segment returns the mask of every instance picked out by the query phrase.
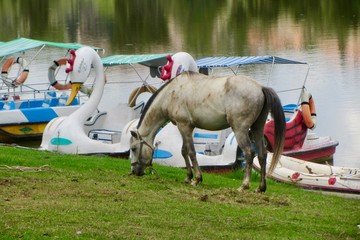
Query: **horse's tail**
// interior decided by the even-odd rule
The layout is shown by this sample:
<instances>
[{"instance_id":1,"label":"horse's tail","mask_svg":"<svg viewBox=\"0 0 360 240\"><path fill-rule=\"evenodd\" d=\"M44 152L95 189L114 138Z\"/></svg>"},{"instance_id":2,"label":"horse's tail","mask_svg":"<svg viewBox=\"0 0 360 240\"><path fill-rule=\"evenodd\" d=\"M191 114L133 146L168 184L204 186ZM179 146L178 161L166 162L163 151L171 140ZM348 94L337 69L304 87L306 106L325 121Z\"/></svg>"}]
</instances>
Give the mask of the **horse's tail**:
<instances>
[{"instance_id":1,"label":"horse's tail","mask_svg":"<svg viewBox=\"0 0 360 240\"><path fill-rule=\"evenodd\" d=\"M273 151L273 156L271 162L271 164L268 171L268 174L271 174L277 164L278 161L283 151L284 142L285 138L286 126L285 118L281 102L279 97L276 93L272 88L264 87L262 88L266 100L265 104L267 105L267 109L269 109L274 120L275 126L275 142Z\"/></svg>"}]
</instances>

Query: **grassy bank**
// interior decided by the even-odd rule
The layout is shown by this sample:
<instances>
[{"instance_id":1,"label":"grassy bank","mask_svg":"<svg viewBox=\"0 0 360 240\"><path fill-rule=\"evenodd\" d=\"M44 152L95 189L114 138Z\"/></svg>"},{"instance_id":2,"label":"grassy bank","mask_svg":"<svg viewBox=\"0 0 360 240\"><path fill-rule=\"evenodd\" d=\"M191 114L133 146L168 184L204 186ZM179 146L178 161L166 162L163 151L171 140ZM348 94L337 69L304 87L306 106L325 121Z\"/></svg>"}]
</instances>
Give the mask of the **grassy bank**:
<instances>
[{"instance_id":1,"label":"grassy bank","mask_svg":"<svg viewBox=\"0 0 360 240\"><path fill-rule=\"evenodd\" d=\"M155 166L156 173L138 177L129 175L130 168L129 161L107 157L61 155L57 154L5 147L0 147L0 239L152 239L360 239L360 233L360 200L343 198L311 192L292 186L269 180L266 194L256 194L251 192L241 193L237 192L242 176L241 172L225 174L204 174L201 186L195 187L183 184L186 170L160 166ZM252 180L252 191L257 186L258 175L254 174Z\"/></svg>"}]
</instances>

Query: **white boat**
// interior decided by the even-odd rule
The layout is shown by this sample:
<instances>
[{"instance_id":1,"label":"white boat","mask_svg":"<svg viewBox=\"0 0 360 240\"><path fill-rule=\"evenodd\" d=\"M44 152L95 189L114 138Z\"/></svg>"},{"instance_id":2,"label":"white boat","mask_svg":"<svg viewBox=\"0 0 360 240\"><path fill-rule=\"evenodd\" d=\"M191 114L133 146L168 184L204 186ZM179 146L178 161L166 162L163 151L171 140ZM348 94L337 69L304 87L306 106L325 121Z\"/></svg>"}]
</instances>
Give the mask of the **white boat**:
<instances>
[{"instance_id":1,"label":"white boat","mask_svg":"<svg viewBox=\"0 0 360 240\"><path fill-rule=\"evenodd\" d=\"M194 144L197 151L196 157L200 167L204 169L214 169L218 170L231 168L235 161L237 156L237 150L238 146L233 133L227 134L223 131L205 131L197 128L194 132ZM182 138L176 126L171 123L167 123L156 135L154 142L155 148L153 156L153 162L162 165L185 168L186 166L181 153L181 148ZM217 153L215 155L215 148L217 149Z\"/></svg>"},{"instance_id":2,"label":"white boat","mask_svg":"<svg viewBox=\"0 0 360 240\"><path fill-rule=\"evenodd\" d=\"M360 168L341 167L315 163L286 156L282 156L273 172L271 173L270 177L279 181L287 183L309 189L334 191L360 194ZM256 157L253 164L255 168L260 169L260 166L257 157ZM267 169L271 162L272 153L268 153L267 162Z\"/></svg>"},{"instance_id":3,"label":"white boat","mask_svg":"<svg viewBox=\"0 0 360 240\"><path fill-rule=\"evenodd\" d=\"M63 90L59 91L51 86L47 74L49 65L53 64L52 60L44 69L46 73L43 80L31 76L38 73L32 71L34 65L38 56L45 48L49 47L65 49L65 53L62 57L71 49L78 49L84 45L73 43L61 43L35 40L24 38L19 38L8 42L4 42L0 44L0 65L2 69L0 77L0 142L15 142L41 139L44 128L49 121L56 117L67 116L79 108L83 98L79 97L69 106L64 106L68 96L68 92ZM100 48L92 47L97 50L103 50Z\"/></svg>"}]
</instances>

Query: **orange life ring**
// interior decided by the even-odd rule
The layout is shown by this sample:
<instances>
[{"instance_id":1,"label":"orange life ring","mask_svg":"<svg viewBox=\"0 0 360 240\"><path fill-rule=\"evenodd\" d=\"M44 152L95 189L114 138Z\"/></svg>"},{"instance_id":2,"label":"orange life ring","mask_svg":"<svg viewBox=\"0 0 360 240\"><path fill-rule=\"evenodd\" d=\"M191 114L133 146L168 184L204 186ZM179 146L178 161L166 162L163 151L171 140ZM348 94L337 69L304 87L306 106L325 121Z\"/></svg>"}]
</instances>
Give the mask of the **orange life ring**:
<instances>
[{"instance_id":1,"label":"orange life ring","mask_svg":"<svg viewBox=\"0 0 360 240\"><path fill-rule=\"evenodd\" d=\"M128 104L130 107L134 107L136 104L136 100L138 96L142 93L146 92L153 93L157 91L157 89L155 87L148 85L147 86L143 85L142 86L137 88L132 91L130 95L128 100Z\"/></svg>"},{"instance_id":2,"label":"orange life ring","mask_svg":"<svg viewBox=\"0 0 360 240\"><path fill-rule=\"evenodd\" d=\"M49 67L48 72L48 78L51 85L52 86L58 90L66 90L71 89L72 84L69 82L65 84L61 84L56 80L55 76L55 72L58 67L62 66L67 64L68 59L64 58L62 58L56 61L53 61L53 64Z\"/></svg>"},{"instance_id":3,"label":"orange life ring","mask_svg":"<svg viewBox=\"0 0 360 240\"><path fill-rule=\"evenodd\" d=\"M306 126L310 129L314 129L316 126L316 112L315 103L312 97L311 95L308 101L303 101L301 104L301 109L304 122Z\"/></svg>"},{"instance_id":4,"label":"orange life ring","mask_svg":"<svg viewBox=\"0 0 360 240\"><path fill-rule=\"evenodd\" d=\"M14 86L17 86L23 84L26 80L29 74L29 70L27 68L26 70L27 63L25 59L20 57L17 57L16 60L13 56L13 58L9 58L4 64L2 68L1 75L5 80L8 76L8 73L13 65L15 64L19 64L21 67L23 69L21 74L14 80L10 83Z\"/></svg>"}]
</instances>

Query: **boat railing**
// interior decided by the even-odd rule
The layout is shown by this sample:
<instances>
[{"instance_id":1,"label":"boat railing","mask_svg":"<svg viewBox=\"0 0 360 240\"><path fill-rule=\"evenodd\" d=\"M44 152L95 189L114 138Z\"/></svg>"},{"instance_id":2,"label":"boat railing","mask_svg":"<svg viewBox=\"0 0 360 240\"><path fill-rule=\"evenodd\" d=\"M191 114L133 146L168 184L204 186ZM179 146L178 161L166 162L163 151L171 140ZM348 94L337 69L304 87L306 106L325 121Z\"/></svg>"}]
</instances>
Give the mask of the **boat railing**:
<instances>
[{"instance_id":1,"label":"boat railing","mask_svg":"<svg viewBox=\"0 0 360 240\"><path fill-rule=\"evenodd\" d=\"M64 106L68 98L69 94L69 90L61 90L51 89L49 84L39 83L33 84L26 84L11 87L2 85L0 89L1 96L0 101L0 110L7 110L27 108L48 107L60 106ZM70 105L77 105L81 103L81 100L84 96L84 94L78 94L77 99Z\"/></svg>"}]
</instances>

